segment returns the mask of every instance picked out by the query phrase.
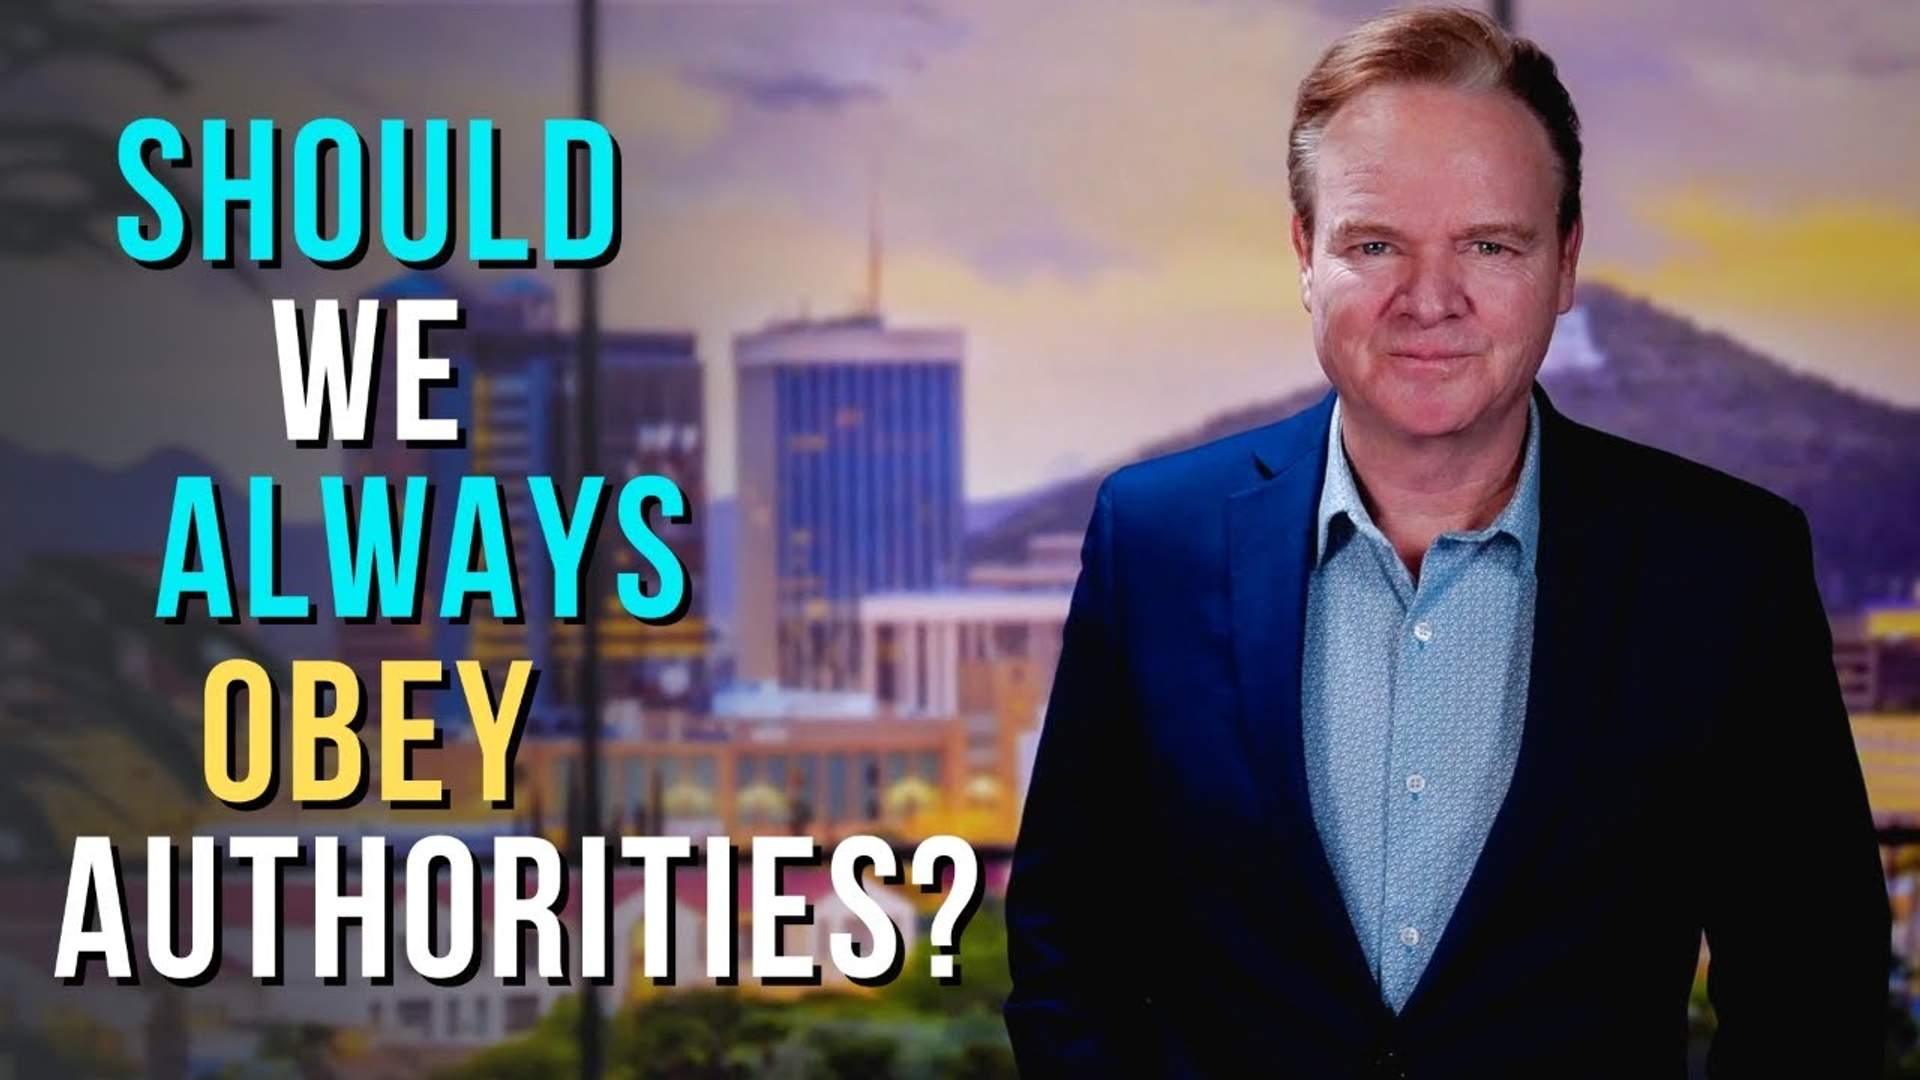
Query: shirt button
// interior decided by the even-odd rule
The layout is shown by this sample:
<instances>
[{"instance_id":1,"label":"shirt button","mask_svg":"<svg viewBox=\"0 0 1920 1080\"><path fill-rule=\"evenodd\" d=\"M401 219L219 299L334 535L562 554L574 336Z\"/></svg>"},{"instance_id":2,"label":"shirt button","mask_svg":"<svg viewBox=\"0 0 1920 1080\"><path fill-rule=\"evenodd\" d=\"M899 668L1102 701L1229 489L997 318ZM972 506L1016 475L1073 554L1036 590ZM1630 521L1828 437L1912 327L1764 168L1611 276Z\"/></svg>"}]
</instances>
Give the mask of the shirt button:
<instances>
[{"instance_id":1,"label":"shirt button","mask_svg":"<svg viewBox=\"0 0 1920 1080\"><path fill-rule=\"evenodd\" d=\"M1426 785L1425 777L1417 772L1409 775L1405 781L1407 792L1417 795L1422 792Z\"/></svg>"},{"instance_id":2,"label":"shirt button","mask_svg":"<svg viewBox=\"0 0 1920 1080\"><path fill-rule=\"evenodd\" d=\"M1414 625L1412 632L1415 639L1422 643L1428 643L1433 638L1433 630L1429 622L1423 620Z\"/></svg>"},{"instance_id":3,"label":"shirt button","mask_svg":"<svg viewBox=\"0 0 1920 1080\"><path fill-rule=\"evenodd\" d=\"M1414 927L1408 926L1400 929L1399 936L1402 943L1410 947L1415 946L1419 943L1420 937L1420 932Z\"/></svg>"}]
</instances>

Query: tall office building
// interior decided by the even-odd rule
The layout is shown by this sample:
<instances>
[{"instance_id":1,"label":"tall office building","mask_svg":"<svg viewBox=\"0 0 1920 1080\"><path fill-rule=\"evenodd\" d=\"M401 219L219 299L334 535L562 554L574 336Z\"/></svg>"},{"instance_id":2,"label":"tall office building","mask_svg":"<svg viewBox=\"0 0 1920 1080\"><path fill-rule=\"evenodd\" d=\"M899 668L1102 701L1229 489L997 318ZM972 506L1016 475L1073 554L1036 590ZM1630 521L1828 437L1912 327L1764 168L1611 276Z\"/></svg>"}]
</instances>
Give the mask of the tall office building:
<instances>
[{"instance_id":1,"label":"tall office building","mask_svg":"<svg viewBox=\"0 0 1920 1080\"><path fill-rule=\"evenodd\" d=\"M342 466L355 523L364 518L363 499L370 478L382 478L390 495L390 519L396 528L403 519L400 501L409 477L424 476L432 489L420 567L418 619L401 622L373 619L341 625L336 633L339 651L368 689L379 687L381 661L433 658L449 663L466 655L468 627L437 618L455 493L461 477L477 470L470 454L474 389L469 333L465 327L429 327L424 353L448 358L454 371L465 374L451 383L431 386L423 395L425 416L454 418L470 436L464 445L427 448L404 445L396 434L396 388L392 305L401 300L451 298L458 300L471 325L480 305L471 284L447 272L417 272L391 279L368 291L363 298L380 301L385 313L376 378L380 381L369 412L370 438L365 446L342 449ZM434 702L421 704L421 712L441 715L455 704L450 685Z\"/></svg>"},{"instance_id":2,"label":"tall office building","mask_svg":"<svg viewBox=\"0 0 1920 1080\"><path fill-rule=\"evenodd\" d=\"M600 602L599 632L605 697L611 703L636 702L644 708L705 709L708 693L706 599L707 590L704 383L693 334L681 332L602 332L597 400L599 470L607 479L604 533L600 547L605 589ZM648 515L651 528L665 541L685 567L689 599L686 615L669 626L648 625L633 618L618 601L614 574L640 571L646 591L657 589L657 579L619 532L615 508L620 490L632 477L649 474L668 477L685 493L689 514L684 522L667 522L655 506ZM580 625L562 622L553 628L553 652L562 665L569 693L578 670Z\"/></svg>"},{"instance_id":3,"label":"tall office building","mask_svg":"<svg viewBox=\"0 0 1920 1080\"><path fill-rule=\"evenodd\" d=\"M457 378L428 392L429 415L458 417L467 435L462 447L408 448L394 437L392 341L387 342L374 438L368 449L347 451L349 477L384 475L397 488L408 475L428 475L436 492L425 576L427 616L416 625L373 623L342 628L342 647L363 674L385 658L436 656L447 662L468 656L491 666L526 658L542 671L528 728L538 734L576 730L580 624L552 620L553 574L531 500L527 477L552 475L569 512L578 489L573 380L576 339L556 326L554 293L537 279L514 276L484 289L443 272L403 276L367 294L373 298L450 297L460 300L465 326L433 331L428 352L449 357ZM664 707L699 707L705 696L705 628L700 601L705 569L701 532L705 497L702 382L693 334L644 332L603 332L597 401L600 439L598 470L606 482L597 557L606 587L598 605L606 700ZM473 604L469 624L435 619L455 493L461 476L486 474L499 479L513 547L522 618L499 620L483 600ZM649 627L631 618L618 603L612 576L638 561L620 536L613 506L625 481L644 472L668 476L683 489L693 513L685 524L653 524L686 566L693 598L687 616L670 627Z\"/></svg>"},{"instance_id":4,"label":"tall office building","mask_svg":"<svg viewBox=\"0 0 1920 1080\"><path fill-rule=\"evenodd\" d=\"M780 322L734 339L739 424L737 678L824 690L857 686L862 662L856 599L865 593L942 587L959 583L963 575L962 388L964 335L956 329L889 327L876 315Z\"/></svg>"}]
</instances>

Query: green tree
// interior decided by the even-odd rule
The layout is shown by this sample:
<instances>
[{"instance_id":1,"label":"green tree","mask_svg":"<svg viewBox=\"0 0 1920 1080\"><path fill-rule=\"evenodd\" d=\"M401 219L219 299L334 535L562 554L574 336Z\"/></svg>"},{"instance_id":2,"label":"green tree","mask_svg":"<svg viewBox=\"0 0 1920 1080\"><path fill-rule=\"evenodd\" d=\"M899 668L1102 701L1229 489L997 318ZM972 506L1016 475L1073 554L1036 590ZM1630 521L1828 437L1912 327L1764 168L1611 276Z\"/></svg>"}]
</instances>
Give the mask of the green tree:
<instances>
[{"instance_id":1,"label":"green tree","mask_svg":"<svg viewBox=\"0 0 1920 1080\"><path fill-rule=\"evenodd\" d=\"M90 732L115 736L131 748L137 768L169 779L185 805L199 802L202 791L198 688L209 666L235 655L267 659L238 629L200 619L168 625L153 618L151 585L109 562L76 557L42 557L0 591L0 734L9 748L0 758L0 832L10 840L15 863L43 867L65 862L64 840L46 795L63 791L108 808L112 817L136 831L151 825L155 808L108 790L65 757L61 740ZM168 688L190 688L192 693L169 697Z\"/></svg>"},{"instance_id":2,"label":"green tree","mask_svg":"<svg viewBox=\"0 0 1920 1080\"><path fill-rule=\"evenodd\" d=\"M15 871L52 872L66 860L67 836L55 808L77 804L101 808L118 829L139 833L166 831L201 801L198 689L209 666L231 655L262 657L249 640L232 628L199 619L168 625L153 618L151 586L105 560L43 556L0 591L0 736L8 750L0 758L0 865ZM145 982L150 1005L144 1055L148 1076L184 1076L190 1058L184 991L163 980ZM131 759L120 763L126 774L163 777L176 795L172 812L143 795L111 790L100 761L72 762L76 737L102 736L108 744L125 748ZM170 697L168 688L191 688L192 693Z\"/></svg>"},{"instance_id":3,"label":"green tree","mask_svg":"<svg viewBox=\"0 0 1920 1080\"><path fill-rule=\"evenodd\" d=\"M966 1044L958 1052L941 1063L939 1075L942 1080L1014 1080L1018 1074L1011 1046L1003 1039L996 1042L979 1041Z\"/></svg>"},{"instance_id":4,"label":"green tree","mask_svg":"<svg viewBox=\"0 0 1920 1080\"><path fill-rule=\"evenodd\" d=\"M959 983L945 985L931 977L926 947L915 947L906 958L900 978L881 992L884 999L924 1013L948 1014L973 1008L998 1013L1011 989L1004 907L998 902L984 902L961 932L958 960Z\"/></svg>"},{"instance_id":5,"label":"green tree","mask_svg":"<svg viewBox=\"0 0 1920 1080\"><path fill-rule=\"evenodd\" d=\"M529 1031L483 1050L460 1065L434 1072L435 1080L542 1080L549 1077L572 1076L579 1074L579 1054L575 1031L578 1022L579 1004L575 997L561 1000Z\"/></svg>"},{"instance_id":6,"label":"green tree","mask_svg":"<svg viewBox=\"0 0 1920 1080\"><path fill-rule=\"evenodd\" d=\"M117 167L117 131L101 123L50 111L31 113L18 108L29 99L22 78L39 69L70 64L105 62L145 76L151 87L174 96L190 89L190 80L163 48L167 40L190 32L248 27L267 21L266 14L238 6L196 5L186 10L150 11L102 0L12 0L0 6L0 87L8 87L9 114L0 121L0 256L49 257L72 251L106 251L110 246L110 230L116 215L130 209L131 201Z\"/></svg>"},{"instance_id":7,"label":"green tree","mask_svg":"<svg viewBox=\"0 0 1920 1080\"><path fill-rule=\"evenodd\" d=\"M925 950L915 950L905 961L900 979L874 994L822 990L795 998L767 999L723 988L681 989L621 1010L608 1021L609 1076L622 1080L736 1080L744 1078L827 1080L898 1077L902 1080L994 1080L1016 1076L999 1009L1009 989L1005 924L1001 906L984 904L961 935L960 983L948 986L930 978ZM444 1080L519 1080L577 1072L578 1001L566 998L531 1031L441 1074Z\"/></svg>"},{"instance_id":8,"label":"green tree","mask_svg":"<svg viewBox=\"0 0 1920 1080\"><path fill-rule=\"evenodd\" d=\"M815 1028L808 1036L810 1047L818 1056L809 1072L809 1080L862 1080L893 1075L898 1046L894 1038L868 1030L835 1026Z\"/></svg>"},{"instance_id":9,"label":"green tree","mask_svg":"<svg viewBox=\"0 0 1920 1080\"><path fill-rule=\"evenodd\" d=\"M772 1049L789 1031L779 1005L755 1001L727 989L693 989L666 995L617 1014L612 1025L609 1062L624 1075L640 1080L724 1080L752 1075L768 1061Z\"/></svg>"}]
</instances>

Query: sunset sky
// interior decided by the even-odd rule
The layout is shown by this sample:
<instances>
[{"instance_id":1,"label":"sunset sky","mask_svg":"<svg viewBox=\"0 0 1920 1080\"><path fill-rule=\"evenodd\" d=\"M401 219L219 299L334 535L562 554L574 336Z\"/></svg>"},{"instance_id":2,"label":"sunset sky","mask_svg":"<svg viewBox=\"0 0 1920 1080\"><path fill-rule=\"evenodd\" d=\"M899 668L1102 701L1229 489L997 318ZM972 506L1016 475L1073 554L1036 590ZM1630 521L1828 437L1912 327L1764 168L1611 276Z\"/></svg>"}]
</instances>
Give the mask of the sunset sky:
<instances>
[{"instance_id":1,"label":"sunset sky","mask_svg":"<svg viewBox=\"0 0 1920 1080\"><path fill-rule=\"evenodd\" d=\"M1317 379L1288 243L1284 140L1294 87L1321 48L1374 4L1127 1L1028 2L1000 4L608 3L605 18L605 120L624 150L625 247L604 275L609 325L697 330L708 376L714 494L733 490L731 336L776 316L843 311L861 295L868 190L880 192L886 235L885 309L893 322L955 324L968 332L966 485L974 497L1006 493L1124 457L1143 442ZM1920 399L1920 4L1797 2L1519 2L1520 27L1557 57L1587 128L1585 279L1613 282L1802 368L1903 404ZM163 444L187 445L234 473L269 471L286 480L292 517L311 512L311 477L329 469L329 455L293 449L283 438L267 296L348 296L395 271L380 257L353 271L327 272L293 261L248 283L192 263L165 273L140 270L111 250L0 264L10 323L12 392L0 396L0 434L30 446L122 463ZM342 115L370 134L378 117L494 117L503 131L508 228L537 226L540 120L573 113L570 4L355 3L323 6L260 5L266 25L177 36L162 46L193 87L165 97L147 76L92 60L50 66L10 84L61 115L85 117L112 133L135 115L274 117L290 130L310 116Z\"/></svg>"}]
</instances>

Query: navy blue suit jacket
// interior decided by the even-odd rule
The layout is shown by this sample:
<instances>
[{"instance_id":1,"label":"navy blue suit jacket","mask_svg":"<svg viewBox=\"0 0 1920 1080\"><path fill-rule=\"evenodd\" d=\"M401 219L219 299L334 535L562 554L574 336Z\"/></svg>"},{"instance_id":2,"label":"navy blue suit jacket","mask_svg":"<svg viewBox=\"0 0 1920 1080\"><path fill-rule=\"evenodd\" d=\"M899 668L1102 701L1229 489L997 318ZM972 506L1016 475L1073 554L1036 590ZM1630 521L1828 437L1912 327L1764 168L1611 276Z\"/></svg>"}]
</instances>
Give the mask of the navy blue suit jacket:
<instances>
[{"instance_id":1,"label":"navy blue suit jacket","mask_svg":"<svg viewBox=\"0 0 1920 1080\"><path fill-rule=\"evenodd\" d=\"M1326 859L1307 796L1300 725L1300 680L1306 587L1333 394L1287 420L1113 472L1098 491L1015 855L1007 907L1014 986L1004 1012L1023 1076L1680 1076L1685 1070L1689 995L1703 932L1711 950L1710 994L1719 1024L1709 1063L1714 1076L1864 1076L1878 1074L1889 973L1889 912L1879 856L1813 572L1808 522L1793 504L1727 474L1569 421L1535 385L1542 416L1541 529L1530 695L1515 775L1461 901L1403 1012L1383 1005Z\"/></svg>"}]
</instances>

